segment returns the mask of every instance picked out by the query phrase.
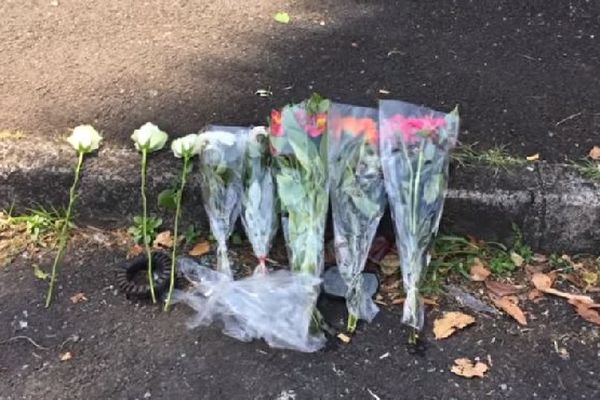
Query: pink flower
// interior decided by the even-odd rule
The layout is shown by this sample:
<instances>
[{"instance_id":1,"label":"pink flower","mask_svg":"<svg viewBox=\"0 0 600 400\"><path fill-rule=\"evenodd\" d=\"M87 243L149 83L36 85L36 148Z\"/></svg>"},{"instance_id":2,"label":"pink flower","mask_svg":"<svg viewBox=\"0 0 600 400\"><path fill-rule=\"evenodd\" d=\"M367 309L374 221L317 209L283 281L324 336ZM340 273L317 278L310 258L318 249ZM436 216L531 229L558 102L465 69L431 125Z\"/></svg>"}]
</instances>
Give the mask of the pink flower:
<instances>
[{"instance_id":1,"label":"pink flower","mask_svg":"<svg viewBox=\"0 0 600 400\"><path fill-rule=\"evenodd\" d=\"M313 138L317 138L323 134L326 128L327 124L327 114L325 113L308 114L304 111L296 111L294 115L299 124L308 135Z\"/></svg>"},{"instance_id":2,"label":"pink flower","mask_svg":"<svg viewBox=\"0 0 600 400\"><path fill-rule=\"evenodd\" d=\"M398 132L402 135L403 141L407 144L413 144L418 141L418 136L425 137L437 135L437 129L445 126L446 122L444 118L436 118L431 116L419 117L405 117L399 114L391 116L387 121L387 128L393 132Z\"/></svg>"},{"instance_id":3,"label":"pink flower","mask_svg":"<svg viewBox=\"0 0 600 400\"><path fill-rule=\"evenodd\" d=\"M271 113L271 117L270 130L272 135L276 137L279 137L283 135L283 128L281 122L282 120L281 111L277 110L272 110Z\"/></svg>"}]
</instances>

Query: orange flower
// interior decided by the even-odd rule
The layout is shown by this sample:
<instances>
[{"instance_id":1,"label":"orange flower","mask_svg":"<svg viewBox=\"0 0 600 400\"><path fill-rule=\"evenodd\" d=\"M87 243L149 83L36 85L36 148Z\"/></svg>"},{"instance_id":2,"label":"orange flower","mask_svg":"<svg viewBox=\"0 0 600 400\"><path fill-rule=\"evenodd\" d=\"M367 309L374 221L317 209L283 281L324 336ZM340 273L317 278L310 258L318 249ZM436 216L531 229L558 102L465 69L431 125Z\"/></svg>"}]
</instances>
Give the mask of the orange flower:
<instances>
[{"instance_id":1,"label":"orange flower","mask_svg":"<svg viewBox=\"0 0 600 400\"><path fill-rule=\"evenodd\" d=\"M366 138L368 143L374 145L377 143L378 136L377 125L373 119L369 118L342 117L337 120L333 131L336 137L339 137L343 131L354 136L364 135Z\"/></svg>"}]
</instances>

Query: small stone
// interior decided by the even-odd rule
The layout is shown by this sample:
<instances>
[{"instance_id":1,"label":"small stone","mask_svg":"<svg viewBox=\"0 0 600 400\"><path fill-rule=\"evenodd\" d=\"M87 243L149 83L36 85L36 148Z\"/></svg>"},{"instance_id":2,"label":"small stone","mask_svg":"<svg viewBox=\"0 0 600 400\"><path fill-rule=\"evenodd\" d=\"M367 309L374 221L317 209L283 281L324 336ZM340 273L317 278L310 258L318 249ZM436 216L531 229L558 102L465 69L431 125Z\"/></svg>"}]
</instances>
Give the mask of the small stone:
<instances>
[{"instance_id":1,"label":"small stone","mask_svg":"<svg viewBox=\"0 0 600 400\"><path fill-rule=\"evenodd\" d=\"M151 398L151 394L148 390L144 395L144 396L142 397L146 399Z\"/></svg>"},{"instance_id":2,"label":"small stone","mask_svg":"<svg viewBox=\"0 0 600 400\"><path fill-rule=\"evenodd\" d=\"M508 385L503 383L504 384L500 384L499 386L502 391L504 391L508 390Z\"/></svg>"}]
</instances>

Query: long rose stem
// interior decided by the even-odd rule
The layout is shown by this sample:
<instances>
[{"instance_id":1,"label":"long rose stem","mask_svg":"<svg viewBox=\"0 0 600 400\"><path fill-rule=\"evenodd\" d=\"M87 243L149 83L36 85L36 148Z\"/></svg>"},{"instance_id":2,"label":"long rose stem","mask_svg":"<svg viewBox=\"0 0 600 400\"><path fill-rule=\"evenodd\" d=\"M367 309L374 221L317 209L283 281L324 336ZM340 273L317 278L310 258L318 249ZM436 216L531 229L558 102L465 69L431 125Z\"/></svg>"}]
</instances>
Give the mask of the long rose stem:
<instances>
[{"instance_id":1,"label":"long rose stem","mask_svg":"<svg viewBox=\"0 0 600 400\"><path fill-rule=\"evenodd\" d=\"M56 279L58 265L63 255L66 246L69 229L69 225L73 207L76 197L76 190L79 180L80 172L84 157L84 151L79 151L78 163L76 167L74 180L69 192L69 201L65 220L60 232L59 241L59 247L53 263L51 278L45 304L46 309L50 306L52 300L53 290Z\"/></svg>"}]
</instances>

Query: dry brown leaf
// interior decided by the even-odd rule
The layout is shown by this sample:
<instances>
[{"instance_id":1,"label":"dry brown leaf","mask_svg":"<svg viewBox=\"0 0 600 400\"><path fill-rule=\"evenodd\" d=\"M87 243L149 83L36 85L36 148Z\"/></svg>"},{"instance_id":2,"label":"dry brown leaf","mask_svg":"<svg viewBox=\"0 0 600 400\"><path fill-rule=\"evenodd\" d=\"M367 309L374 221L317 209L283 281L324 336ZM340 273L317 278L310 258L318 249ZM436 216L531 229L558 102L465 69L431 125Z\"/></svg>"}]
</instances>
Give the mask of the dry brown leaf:
<instances>
[{"instance_id":1,"label":"dry brown leaf","mask_svg":"<svg viewBox=\"0 0 600 400\"><path fill-rule=\"evenodd\" d=\"M518 305L518 298L515 296L507 296L499 297L494 295L490 295L491 299L496 306L517 321L520 325L527 325L527 320L525 315L521 308Z\"/></svg>"},{"instance_id":2,"label":"dry brown leaf","mask_svg":"<svg viewBox=\"0 0 600 400\"><path fill-rule=\"evenodd\" d=\"M467 358L460 358L455 360L454 361L455 365L451 367L451 372L457 375L468 378L478 377L483 378L485 374L489 369L488 365L484 363L479 361L475 362L470 360Z\"/></svg>"},{"instance_id":3,"label":"dry brown leaf","mask_svg":"<svg viewBox=\"0 0 600 400\"><path fill-rule=\"evenodd\" d=\"M71 360L73 356L71 352L66 352L61 354L60 355L60 361L67 361Z\"/></svg>"},{"instance_id":4,"label":"dry brown leaf","mask_svg":"<svg viewBox=\"0 0 600 400\"><path fill-rule=\"evenodd\" d=\"M536 153L532 155L526 157L527 161L536 161L540 159L540 154L538 153Z\"/></svg>"},{"instance_id":5,"label":"dry brown leaf","mask_svg":"<svg viewBox=\"0 0 600 400\"><path fill-rule=\"evenodd\" d=\"M500 297L511 295L518 293L521 287L509 284L496 281L485 281L485 284L488 291Z\"/></svg>"},{"instance_id":6,"label":"dry brown leaf","mask_svg":"<svg viewBox=\"0 0 600 400\"><path fill-rule=\"evenodd\" d=\"M600 146L593 146L589 153L589 157L593 160L600 160Z\"/></svg>"},{"instance_id":7,"label":"dry brown leaf","mask_svg":"<svg viewBox=\"0 0 600 400\"><path fill-rule=\"evenodd\" d=\"M163 231L158 234L153 242L153 247L158 249L165 248L172 248L173 246L174 241L170 231Z\"/></svg>"},{"instance_id":8,"label":"dry brown leaf","mask_svg":"<svg viewBox=\"0 0 600 400\"><path fill-rule=\"evenodd\" d=\"M538 303L543 297L544 296L543 292L539 291L539 290L534 288L527 294L528 300L535 302L533 303Z\"/></svg>"},{"instance_id":9,"label":"dry brown leaf","mask_svg":"<svg viewBox=\"0 0 600 400\"><path fill-rule=\"evenodd\" d=\"M593 308L600 307L600 304L591 304L572 299L570 298L568 302L574 306L577 313L585 320L600 326L600 313Z\"/></svg>"},{"instance_id":10,"label":"dry brown leaf","mask_svg":"<svg viewBox=\"0 0 600 400\"><path fill-rule=\"evenodd\" d=\"M127 255L127 259L129 259L137 256L143 253L144 252L144 248L140 245L138 244L136 244L130 248Z\"/></svg>"},{"instance_id":11,"label":"dry brown leaf","mask_svg":"<svg viewBox=\"0 0 600 400\"><path fill-rule=\"evenodd\" d=\"M435 320L433 330L435 337L438 340L446 338L450 336L458 330L462 329L474 323L475 323L475 318L467 314L460 312L446 312L442 317Z\"/></svg>"},{"instance_id":12,"label":"dry brown leaf","mask_svg":"<svg viewBox=\"0 0 600 400\"><path fill-rule=\"evenodd\" d=\"M201 256L209 252L211 248L210 243L207 241L203 241L198 243L190 250L188 254L192 256Z\"/></svg>"},{"instance_id":13,"label":"dry brown leaf","mask_svg":"<svg viewBox=\"0 0 600 400\"><path fill-rule=\"evenodd\" d=\"M83 292L79 292L70 297L70 301L74 304L76 304L82 302L88 301L88 299Z\"/></svg>"},{"instance_id":14,"label":"dry brown leaf","mask_svg":"<svg viewBox=\"0 0 600 400\"><path fill-rule=\"evenodd\" d=\"M486 268L479 258L475 258L472 265L470 269L470 279L473 281L484 281L488 278L491 273L489 269Z\"/></svg>"},{"instance_id":15,"label":"dry brown leaf","mask_svg":"<svg viewBox=\"0 0 600 400\"><path fill-rule=\"evenodd\" d=\"M553 281L551 277L546 274L542 273L536 273L532 276L531 280L536 289L540 291L548 294L552 294L556 296L565 298L569 300L575 300L580 302L589 304L593 304L594 302L592 298L588 296L568 293L560 291L551 287Z\"/></svg>"},{"instance_id":16,"label":"dry brown leaf","mask_svg":"<svg viewBox=\"0 0 600 400\"><path fill-rule=\"evenodd\" d=\"M438 303L434 300L433 299L423 298L423 303L426 305L434 307L438 307ZM397 297L399 298L395 298L391 303L393 305L399 305L404 303L405 301L405 297Z\"/></svg>"}]
</instances>

